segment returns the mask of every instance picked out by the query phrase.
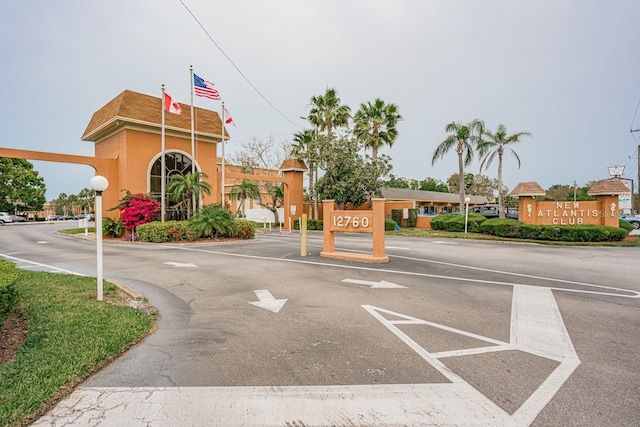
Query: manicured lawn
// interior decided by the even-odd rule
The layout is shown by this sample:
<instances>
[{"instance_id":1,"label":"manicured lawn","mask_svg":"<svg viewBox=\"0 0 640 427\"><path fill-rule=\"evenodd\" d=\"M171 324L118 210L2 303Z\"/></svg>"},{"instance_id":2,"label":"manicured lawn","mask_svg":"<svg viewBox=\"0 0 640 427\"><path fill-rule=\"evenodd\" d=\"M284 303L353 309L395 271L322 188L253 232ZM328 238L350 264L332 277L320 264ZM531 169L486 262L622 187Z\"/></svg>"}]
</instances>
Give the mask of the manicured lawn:
<instances>
[{"instance_id":1,"label":"manicured lawn","mask_svg":"<svg viewBox=\"0 0 640 427\"><path fill-rule=\"evenodd\" d=\"M29 329L27 338L13 360L0 364L0 426L26 425L59 399L70 393L75 386L149 333L154 325L156 314L152 311L145 313L126 306L126 299L118 293L115 284L105 283L105 302L96 301L96 278L21 270L16 286L18 293L18 309L28 323Z\"/></svg>"}]
</instances>

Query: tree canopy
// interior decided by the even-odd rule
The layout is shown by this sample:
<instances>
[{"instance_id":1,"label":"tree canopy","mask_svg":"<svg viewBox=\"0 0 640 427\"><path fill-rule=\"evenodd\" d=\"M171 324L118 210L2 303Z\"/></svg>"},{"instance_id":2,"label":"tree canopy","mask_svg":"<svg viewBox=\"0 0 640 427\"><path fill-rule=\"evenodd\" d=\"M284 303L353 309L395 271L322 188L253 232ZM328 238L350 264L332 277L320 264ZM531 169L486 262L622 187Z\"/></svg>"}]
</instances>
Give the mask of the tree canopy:
<instances>
[{"instance_id":1,"label":"tree canopy","mask_svg":"<svg viewBox=\"0 0 640 427\"><path fill-rule=\"evenodd\" d=\"M203 180L209 177L205 173L198 171L191 173L191 172L184 175L178 174L172 175L167 188L167 192L171 193L174 202L178 202L182 200L186 205L187 209L187 219L191 218L191 207L196 205L197 201L203 193L210 194L211 190L211 185Z\"/></svg>"},{"instance_id":2,"label":"tree canopy","mask_svg":"<svg viewBox=\"0 0 640 427\"><path fill-rule=\"evenodd\" d=\"M377 159L379 149L388 144L390 148L398 137L397 124L402 118L398 111L397 105L393 104L386 104L382 99L378 98L374 102L362 103L359 109L354 116L354 126L353 135L363 142L365 149L372 149L372 159Z\"/></svg>"},{"instance_id":3,"label":"tree canopy","mask_svg":"<svg viewBox=\"0 0 640 427\"><path fill-rule=\"evenodd\" d=\"M334 141L330 149L325 150L321 167L326 171L318 182L317 186L321 199L333 199L338 206L346 207L347 203L357 207L370 201L371 197L381 197L382 178L390 172L391 168L388 156L382 155L375 159L368 156L362 157L359 153L363 145L353 138L341 138Z\"/></svg>"},{"instance_id":4,"label":"tree canopy","mask_svg":"<svg viewBox=\"0 0 640 427\"><path fill-rule=\"evenodd\" d=\"M5 211L13 211L18 206L20 210L41 210L46 200L45 195L46 191L46 187L43 180L30 162L23 159L0 158L0 210Z\"/></svg>"}]
</instances>

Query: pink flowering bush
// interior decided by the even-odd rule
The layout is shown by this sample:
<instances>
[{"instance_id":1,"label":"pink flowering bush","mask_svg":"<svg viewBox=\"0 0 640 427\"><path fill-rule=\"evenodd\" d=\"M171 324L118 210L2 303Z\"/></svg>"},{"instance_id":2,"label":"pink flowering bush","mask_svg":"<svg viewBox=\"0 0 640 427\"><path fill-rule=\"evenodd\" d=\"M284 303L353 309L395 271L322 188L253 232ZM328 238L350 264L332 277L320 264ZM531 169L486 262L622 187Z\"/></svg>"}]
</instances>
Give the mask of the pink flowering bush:
<instances>
[{"instance_id":1,"label":"pink flowering bush","mask_svg":"<svg viewBox=\"0 0 640 427\"><path fill-rule=\"evenodd\" d=\"M140 193L132 194L127 191L127 194L120 202L117 208L120 212L120 219L125 226L126 229L133 231L140 225L154 221L160 213L161 208L159 203L151 196Z\"/></svg>"}]
</instances>

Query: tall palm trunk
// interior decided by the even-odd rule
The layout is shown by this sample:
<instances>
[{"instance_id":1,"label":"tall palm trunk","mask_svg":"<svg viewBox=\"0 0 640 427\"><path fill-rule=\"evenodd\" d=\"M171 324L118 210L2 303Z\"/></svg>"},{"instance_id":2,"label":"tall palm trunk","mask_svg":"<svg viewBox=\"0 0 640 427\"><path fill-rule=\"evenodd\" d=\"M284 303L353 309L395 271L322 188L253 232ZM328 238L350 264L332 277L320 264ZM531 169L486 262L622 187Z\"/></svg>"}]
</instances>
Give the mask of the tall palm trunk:
<instances>
[{"instance_id":1,"label":"tall palm trunk","mask_svg":"<svg viewBox=\"0 0 640 427\"><path fill-rule=\"evenodd\" d=\"M505 217L505 212L503 204L504 203L503 199L502 182L502 169L503 149L501 146L498 150L498 156L499 160L498 165L498 173L497 177L498 183L498 191L499 193L498 198L499 208L498 206L499 212L499 218L504 219Z\"/></svg>"},{"instance_id":2,"label":"tall palm trunk","mask_svg":"<svg viewBox=\"0 0 640 427\"><path fill-rule=\"evenodd\" d=\"M457 146L457 150L459 166L459 211L461 214L464 210L465 189L464 176L463 149L463 142L459 141Z\"/></svg>"}]
</instances>

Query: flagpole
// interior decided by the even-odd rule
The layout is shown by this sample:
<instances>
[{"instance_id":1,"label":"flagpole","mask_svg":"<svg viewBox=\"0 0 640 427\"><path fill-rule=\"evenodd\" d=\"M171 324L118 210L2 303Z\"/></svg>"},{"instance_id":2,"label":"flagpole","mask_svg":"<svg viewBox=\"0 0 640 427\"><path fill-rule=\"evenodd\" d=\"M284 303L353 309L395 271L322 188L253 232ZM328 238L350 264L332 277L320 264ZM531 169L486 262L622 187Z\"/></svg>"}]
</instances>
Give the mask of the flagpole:
<instances>
[{"instance_id":1,"label":"flagpole","mask_svg":"<svg viewBox=\"0 0 640 427\"><path fill-rule=\"evenodd\" d=\"M225 147L224 143L225 139L225 114L224 101L222 101L222 119L221 123L222 135L221 141L222 145L221 153L222 151L222 166L221 170L222 174L221 175L222 199L221 205L224 209L225 205Z\"/></svg>"},{"instance_id":2,"label":"flagpole","mask_svg":"<svg viewBox=\"0 0 640 427\"><path fill-rule=\"evenodd\" d=\"M191 157L192 165L191 170L193 175L195 172L195 137L194 122L195 124L194 115L194 78L193 67L194 66L190 65L190 76L191 98ZM193 196L192 205L194 213L196 208L196 200Z\"/></svg>"},{"instance_id":3,"label":"flagpole","mask_svg":"<svg viewBox=\"0 0 640 427\"><path fill-rule=\"evenodd\" d=\"M165 101L165 86L163 83L161 87L162 93L161 101L162 111L161 141L161 222L165 222L166 209L165 192L166 182L165 145L165 112L166 108Z\"/></svg>"},{"instance_id":4,"label":"flagpole","mask_svg":"<svg viewBox=\"0 0 640 427\"><path fill-rule=\"evenodd\" d=\"M190 76L191 98L191 141L192 173L196 172L195 171L195 149L194 151L195 143L194 120L194 90L193 67L194 66L190 65Z\"/></svg>"}]
</instances>

